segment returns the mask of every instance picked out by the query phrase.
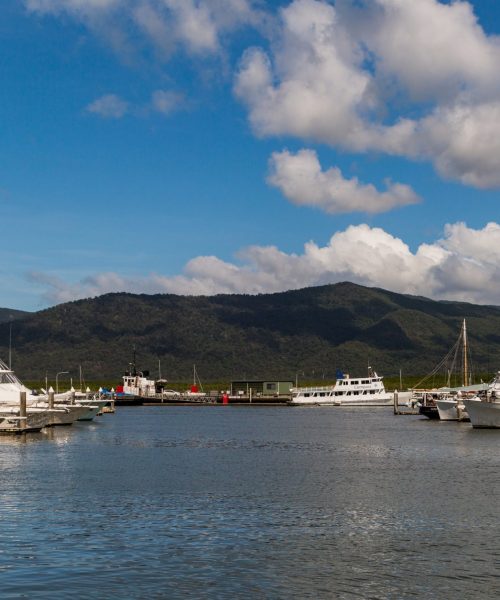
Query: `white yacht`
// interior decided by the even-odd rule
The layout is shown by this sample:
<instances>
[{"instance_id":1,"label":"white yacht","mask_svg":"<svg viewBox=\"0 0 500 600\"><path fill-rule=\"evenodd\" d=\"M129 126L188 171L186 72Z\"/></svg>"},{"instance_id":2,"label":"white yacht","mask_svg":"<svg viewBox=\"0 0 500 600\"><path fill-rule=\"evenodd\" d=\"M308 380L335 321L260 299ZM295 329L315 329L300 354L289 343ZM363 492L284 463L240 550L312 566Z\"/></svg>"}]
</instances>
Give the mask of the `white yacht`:
<instances>
[{"instance_id":1,"label":"white yacht","mask_svg":"<svg viewBox=\"0 0 500 600\"><path fill-rule=\"evenodd\" d=\"M369 368L368 377L352 378L347 374L338 377L334 386L296 388L292 389L292 396L289 405L320 405L343 406L387 406L392 405L394 398L393 394L385 391L382 378Z\"/></svg>"},{"instance_id":2,"label":"white yacht","mask_svg":"<svg viewBox=\"0 0 500 600\"><path fill-rule=\"evenodd\" d=\"M500 371L498 371L493 381L489 384L488 389L484 398L467 400L463 401L469 416L471 423L474 428L500 428Z\"/></svg>"},{"instance_id":3,"label":"white yacht","mask_svg":"<svg viewBox=\"0 0 500 600\"><path fill-rule=\"evenodd\" d=\"M44 419L44 426L63 425L68 425L77 420L91 420L97 413L99 409L89 405L85 402L72 403L70 399L71 394L67 393L55 395L55 406L50 409L47 395L38 395L24 385L10 368L0 359L0 413L11 416L19 410L20 392L26 392L28 423L33 420L39 423Z\"/></svg>"}]
</instances>

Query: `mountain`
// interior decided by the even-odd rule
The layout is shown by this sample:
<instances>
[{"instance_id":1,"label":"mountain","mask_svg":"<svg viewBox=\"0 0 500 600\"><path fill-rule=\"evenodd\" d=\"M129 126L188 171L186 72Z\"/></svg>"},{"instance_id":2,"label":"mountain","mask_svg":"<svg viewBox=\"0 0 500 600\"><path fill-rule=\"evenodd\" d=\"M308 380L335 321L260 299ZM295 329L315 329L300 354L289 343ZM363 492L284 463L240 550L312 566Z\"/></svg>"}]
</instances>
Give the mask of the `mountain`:
<instances>
[{"instance_id":1,"label":"mountain","mask_svg":"<svg viewBox=\"0 0 500 600\"><path fill-rule=\"evenodd\" d=\"M202 381L244 378L294 378L298 372L301 378L332 379L339 367L354 375L365 373L368 363L386 376L398 374L400 367L405 373L426 374L445 355L457 339L463 317L467 318L469 337L476 371L492 371L500 368L500 307L437 301L346 283L332 285L264 295L222 295L207 297L187 297L172 295L138 295L118 293L63 304L16 319L12 324L13 366L22 379L54 378L58 371L69 371L76 379L80 364L86 379L119 379L133 359L133 346L137 351L137 367L156 374L160 360L162 376L172 380L189 379L194 363ZM0 357L6 358L8 350L9 323L0 323Z\"/></svg>"}]
</instances>

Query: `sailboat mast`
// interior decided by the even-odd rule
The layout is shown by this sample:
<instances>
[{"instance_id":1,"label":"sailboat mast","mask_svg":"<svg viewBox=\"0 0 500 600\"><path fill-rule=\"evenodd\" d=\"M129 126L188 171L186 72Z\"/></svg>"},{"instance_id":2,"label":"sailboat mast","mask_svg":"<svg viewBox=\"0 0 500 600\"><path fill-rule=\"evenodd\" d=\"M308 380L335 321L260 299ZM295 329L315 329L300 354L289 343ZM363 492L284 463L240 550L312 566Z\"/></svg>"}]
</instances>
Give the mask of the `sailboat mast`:
<instances>
[{"instance_id":1,"label":"sailboat mast","mask_svg":"<svg viewBox=\"0 0 500 600\"><path fill-rule=\"evenodd\" d=\"M466 321L464 318L463 325L463 385L466 386L468 385L469 376L468 375L467 346L467 338Z\"/></svg>"},{"instance_id":2,"label":"sailboat mast","mask_svg":"<svg viewBox=\"0 0 500 600\"><path fill-rule=\"evenodd\" d=\"M12 368L12 323L10 323L9 332L9 370L13 369Z\"/></svg>"}]
</instances>

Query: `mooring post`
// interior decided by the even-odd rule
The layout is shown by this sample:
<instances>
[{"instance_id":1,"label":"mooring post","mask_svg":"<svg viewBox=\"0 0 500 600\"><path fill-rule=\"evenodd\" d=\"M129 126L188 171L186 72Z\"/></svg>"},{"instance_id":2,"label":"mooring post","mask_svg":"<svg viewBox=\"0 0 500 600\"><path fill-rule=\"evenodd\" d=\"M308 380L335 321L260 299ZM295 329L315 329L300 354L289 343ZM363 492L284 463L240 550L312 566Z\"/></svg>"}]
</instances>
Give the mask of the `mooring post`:
<instances>
[{"instance_id":1,"label":"mooring post","mask_svg":"<svg viewBox=\"0 0 500 600\"><path fill-rule=\"evenodd\" d=\"M49 391L48 396L48 408L50 409L54 409L54 395L55 397L54 391Z\"/></svg>"},{"instance_id":2,"label":"mooring post","mask_svg":"<svg viewBox=\"0 0 500 600\"><path fill-rule=\"evenodd\" d=\"M20 429L26 429L27 427L27 405L26 400L27 396L25 391L21 391L20 394L20 409L19 413L20 419L20 423L19 425Z\"/></svg>"},{"instance_id":3,"label":"mooring post","mask_svg":"<svg viewBox=\"0 0 500 600\"><path fill-rule=\"evenodd\" d=\"M74 405L75 403L75 391L71 391L71 404Z\"/></svg>"},{"instance_id":4,"label":"mooring post","mask_svg":"<svg viewBox=\"0 0 500 600\"><path fill-rule=\"evenodd\" d=\"M398 415L399 414L398 395L398 390L395 390L393 395L394 405L394 415Z\"/></svg>"},{"instance_id":5,"label":"mooring post","mask_svg":"<svg viewBox=\"0 0 500 600\"><path fill-rule=\"evenodd\" d=\"M252 403L252 395L253 389L254 388L250 387L249 392L249 403Z\"/></svg>"}]
</instances>

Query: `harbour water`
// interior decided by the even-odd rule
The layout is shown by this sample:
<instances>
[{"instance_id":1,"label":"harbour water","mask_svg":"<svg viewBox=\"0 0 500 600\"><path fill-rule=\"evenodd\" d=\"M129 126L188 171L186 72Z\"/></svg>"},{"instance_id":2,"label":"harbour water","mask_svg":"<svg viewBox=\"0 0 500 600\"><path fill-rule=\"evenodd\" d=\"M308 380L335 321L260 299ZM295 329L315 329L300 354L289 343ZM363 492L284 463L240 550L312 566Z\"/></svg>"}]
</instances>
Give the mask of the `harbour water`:
<instances>
[{"instance_id":1,"label":"harbour water","mask_svg":"<svg viewBox=\"0 0 500 600\"><path fill-rule=\"evenodd\" d=\"M394 417L390 408L372 409L205 406L201 407L129 407L95 421L17 438L0 438L0 593L2 598L218 598L340 598L401 599L412 598L497 598L500 594L499 494L500 490L499 431L474 430L467 424L434 422L414 416Z\"/></svg>"}]
</instances>

